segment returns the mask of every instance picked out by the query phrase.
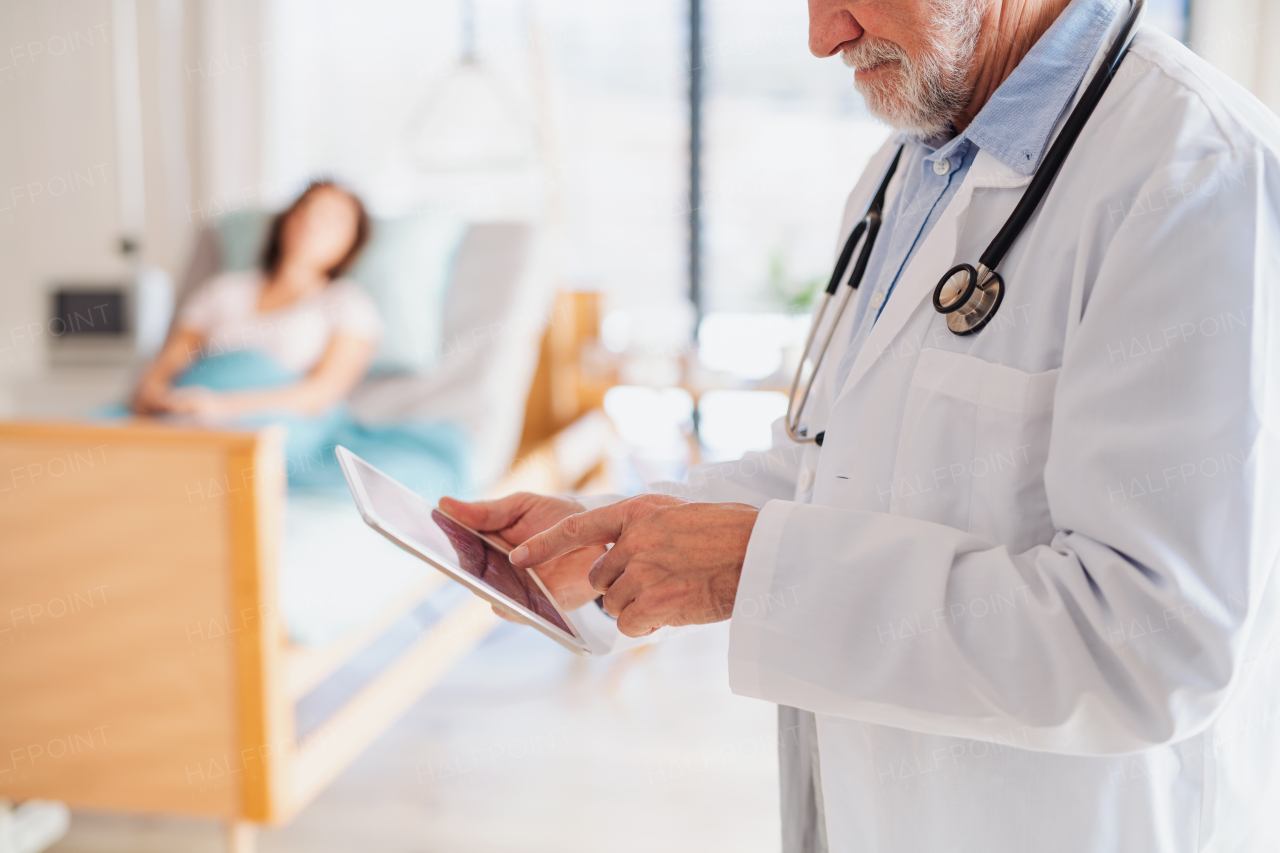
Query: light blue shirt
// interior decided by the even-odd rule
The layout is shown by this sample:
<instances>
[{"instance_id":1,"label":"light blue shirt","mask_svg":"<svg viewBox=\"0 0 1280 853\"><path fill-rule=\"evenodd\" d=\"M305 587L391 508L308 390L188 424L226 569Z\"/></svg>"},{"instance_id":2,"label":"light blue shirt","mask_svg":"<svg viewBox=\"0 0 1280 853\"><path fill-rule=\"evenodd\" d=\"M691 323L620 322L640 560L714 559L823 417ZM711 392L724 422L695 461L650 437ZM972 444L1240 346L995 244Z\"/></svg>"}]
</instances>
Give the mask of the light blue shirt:
<instances>
[{"instance_id":1,"label":"light blue shirt","mask_svg":"<svg viewBox=\"0 0 1280 853\"><path fill-rule=\"evenodd\" d=\"M855 303L852 339L837 369L837 388L842 387L859 353L903 271L957 192L979 150L983 150L1022 176L1032 175L1046 153L1053 130L1071 102L1114 19L1128 4L1121 0L1073 0L1002 84L964 132L949 139L921 141L898 140L905 145L898 169L902 177L901 190L889 206Z\"/></svg>"}]
</instances>

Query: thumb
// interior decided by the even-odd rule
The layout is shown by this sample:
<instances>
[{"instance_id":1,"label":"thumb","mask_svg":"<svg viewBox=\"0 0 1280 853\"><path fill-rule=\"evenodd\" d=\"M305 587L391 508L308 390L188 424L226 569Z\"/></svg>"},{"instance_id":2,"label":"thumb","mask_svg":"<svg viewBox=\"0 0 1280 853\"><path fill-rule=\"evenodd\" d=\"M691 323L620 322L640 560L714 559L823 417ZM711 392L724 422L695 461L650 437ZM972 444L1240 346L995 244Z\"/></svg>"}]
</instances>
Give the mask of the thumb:
<instances>
[{"instance_id":1,"label":"thumb","mask_svg":"<svg viewBox=\"0 0 1280 853\"><path fill-rule=\"evenodd\" d=\"M501 530L511 525L523 515L526 509L522 492L494 500L468 502L445 496L440 499L439 507L460 522L479 531L492 531Z\"/></svg>"}]
</instances>

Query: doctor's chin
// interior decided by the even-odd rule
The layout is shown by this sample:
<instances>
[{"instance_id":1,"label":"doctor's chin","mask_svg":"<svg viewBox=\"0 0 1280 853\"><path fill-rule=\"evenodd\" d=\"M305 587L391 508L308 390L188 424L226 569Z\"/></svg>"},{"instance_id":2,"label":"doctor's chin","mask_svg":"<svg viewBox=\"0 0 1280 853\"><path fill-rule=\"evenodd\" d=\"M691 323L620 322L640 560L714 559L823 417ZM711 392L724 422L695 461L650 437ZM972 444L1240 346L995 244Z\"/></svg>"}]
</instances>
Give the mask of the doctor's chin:
<instances>
[{"instance_id":1,"label":"doctor's chin","mask_svg":"<svg viewBox=\"0 0 1280 853\"><path fill-rule=\"evenodd\" d=\"M1280 13L1266 0L9 0L0 9L0 555L0 853L337 853L387 851L623 853L1274 853L1280 850L1280 68Z\"/></svg>"}]
</instances>

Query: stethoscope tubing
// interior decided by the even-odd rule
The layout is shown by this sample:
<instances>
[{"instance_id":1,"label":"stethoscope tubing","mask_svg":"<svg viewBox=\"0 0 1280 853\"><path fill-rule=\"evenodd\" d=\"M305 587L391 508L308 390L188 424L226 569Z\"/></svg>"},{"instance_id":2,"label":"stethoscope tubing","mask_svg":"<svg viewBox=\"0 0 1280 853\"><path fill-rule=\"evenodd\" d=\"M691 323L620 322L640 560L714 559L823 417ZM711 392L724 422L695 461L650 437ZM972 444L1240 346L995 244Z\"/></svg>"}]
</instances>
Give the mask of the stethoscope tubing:
<instances>
[{"instance_id":1,"label":"stethoscope tubing","mask_svg":"<svg viewBox=\"0 0 1280 853\"><path fill-rule=\"evenodd\" d=\"M1086 124L1115 76L1136 34L1137 26L1145 10L1145 0L1134 0L1121 32L1113 43L1104 59L1101 70L1091 81L1062 128L1011 215L980 257L980 262L987 270L994 271L1017 239L1046 195Z\"/></svg>"},{"instance_id":2,"label":"stethoscope tubing","mask_svg":"<svg viewBox=\"0 0 1280 853\"><path fill-rule=\"evenodd\" d=\"M1004 294L1004 282L995 270L1025 228L1048 192L1082 131L1116 74L1136 35L1137 26L1145 11L1145 0L1132 0L1131 9L1119 34L1108 50L1100 69L1090 81L1008 219L984 251L975 270L964 263L948 272L934 292L934 308L942 314L962 314L968 312L979 319L960 329L949 325L956 334L972 334L982 329L998 309ZM822 433L810 437L799 423L831 341L851 295L861 284L881 223L888 186L895 173L905 146L900 146L865 214L847 238L812 324L791 388L784 424L789 437L795 442L821 442ZM813 343L860 239L862 249L848 281L849 288L840 300L797 405L796 396ZM939 294L948 277L962 268L969 273L969 284L962 297L947 306L939 303ZM990 283L999 287L993 294L985 293L987 304L977 305L970 301L977 290L985 291Z\"/></svg>"},{"instance_id":3,"label":"stethoscope tubing","mask_svg":"<svg viewBox=\"0 0 1280 853\"><path fill-rule=\"evenodd\" d=\"M809 397L823 359L844 311L854 290L849 287L842 297L819 351L819 358L814 364L805 385L800 406L794 409L795 416L793 419L793 405L803 371L803 362L797 371L791 387L785 425L789 436L795 441L801 442L815 440L800 433L798 419ZM811 351L813 341L819 328L819 323L814 323L811 327L803 352L806 354ZM831 293L824 293L818 316L820 322L832 297Z\"/></svg>"},{"instance_id":4,"label":"stethoscope tubing","mask_svg":"<svg viewBox=\"0 0 1280 853\"><path fill-rule=\"evenodd\" d=\"M904 146L900 146L865 214L847 238L812 323L790 391L784 425L790 438L797 442L808 442L817 440L800 431L799 420L832 339L851 296L858 288L865 273L883 217L883 208L889 183L896 171ZM798 407L796 403L796 393L802 378L804 366L833 296L837 290L860 239L862 247L858 260L850 273L846 290L840 299L806 383Z\"/></svg>"}]
</instances>

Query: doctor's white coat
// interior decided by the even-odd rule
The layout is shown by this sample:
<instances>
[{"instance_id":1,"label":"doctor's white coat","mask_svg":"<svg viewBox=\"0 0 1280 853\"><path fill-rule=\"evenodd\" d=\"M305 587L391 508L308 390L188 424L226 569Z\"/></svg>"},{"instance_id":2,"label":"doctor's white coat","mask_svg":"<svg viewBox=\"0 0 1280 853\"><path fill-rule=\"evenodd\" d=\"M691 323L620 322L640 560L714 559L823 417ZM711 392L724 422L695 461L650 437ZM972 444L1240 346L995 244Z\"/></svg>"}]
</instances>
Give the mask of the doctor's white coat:
<instances>
[{"instance_id":1,"label":"doctor's white coat","mask_svg":"<svg viewBox=\"0 0 1280 853\"><path fill-rule=\"evenodd\" d=\"M762 507L747 553L731 625L730 674L734 692L780 703L785 846L843 851L1280 851L1280 660L1276 572L1280 524L1280 122L1252 97L1169 38L1144 28L1041 208L1001 266L1008 292L992 324L973 337L954 337L930 305L931 290L948 267L976 259L1019 200L1028 180L980 152L961 188L901 278L842 388L833 384L849 329L837 330L806 421L826 433L824 447L792 445L778 427L774 450L697 470L679 492L699 499L744 501ZM897 145L892 141L875 157L848 201L843 234L861 217ZM819 764L820 798L805 797L812 757Z\"/></svg>"}]
</instances>

